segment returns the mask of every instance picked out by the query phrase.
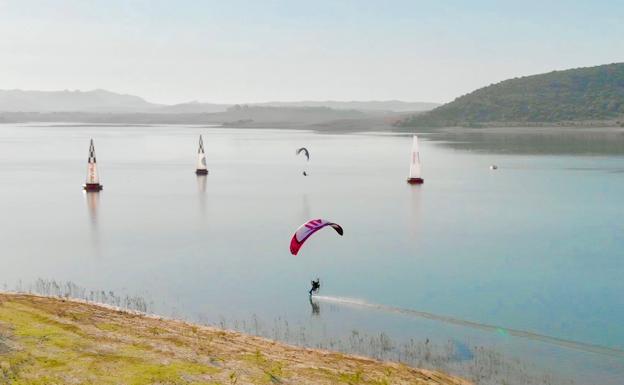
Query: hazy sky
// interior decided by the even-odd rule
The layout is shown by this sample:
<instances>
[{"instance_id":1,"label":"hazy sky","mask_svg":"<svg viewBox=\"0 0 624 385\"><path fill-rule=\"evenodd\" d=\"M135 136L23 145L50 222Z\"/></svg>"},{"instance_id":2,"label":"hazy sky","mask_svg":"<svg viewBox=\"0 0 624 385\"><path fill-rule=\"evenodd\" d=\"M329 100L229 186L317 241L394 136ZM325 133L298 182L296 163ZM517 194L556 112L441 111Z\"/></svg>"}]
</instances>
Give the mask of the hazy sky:
<instances>
[{"instance_id":1,"label":"hazy sky","mask_svg":"<svg viewBox=\"0 0 624 385\"><path fill-rule=\"evenodd\" d=\"M138 95L155 102L174 103L196 100L211 102L256 102L260 101L401 99L411 101L447 101L476 88L511 77L568 68L624 61L624 0L562 1L492 1L486 0L446 1L390 0L238 1L234 0L178 1L58 1L0 0L0 89L40 89L44 90L101 88Z\"/></svg>"}]
</instances>

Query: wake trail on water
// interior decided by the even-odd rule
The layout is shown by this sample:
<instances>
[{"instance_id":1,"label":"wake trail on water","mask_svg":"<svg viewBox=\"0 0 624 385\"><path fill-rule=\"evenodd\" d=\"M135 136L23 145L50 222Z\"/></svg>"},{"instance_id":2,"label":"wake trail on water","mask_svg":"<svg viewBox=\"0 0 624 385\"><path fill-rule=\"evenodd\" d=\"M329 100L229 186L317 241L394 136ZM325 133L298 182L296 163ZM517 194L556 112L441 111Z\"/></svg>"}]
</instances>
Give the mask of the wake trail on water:
<instances>
[{"instance_id":1,"label":"wake trail on water","mask_svg":"<svg viewBox=\"0 0 624 385\"><path fill-rule=\"evenodd\" d=\"M332 303L341 305L371 309L379 311L427 319L470 328L533 340L568 348L588 352L612 356L624 357L624 350L559 338L516 329L464 320L448 316L440 315L422 311L381 304L373 303L360 299L344 297L324 296L314 295L313 298L319 301Z\"/></svg>"}]
</instances>

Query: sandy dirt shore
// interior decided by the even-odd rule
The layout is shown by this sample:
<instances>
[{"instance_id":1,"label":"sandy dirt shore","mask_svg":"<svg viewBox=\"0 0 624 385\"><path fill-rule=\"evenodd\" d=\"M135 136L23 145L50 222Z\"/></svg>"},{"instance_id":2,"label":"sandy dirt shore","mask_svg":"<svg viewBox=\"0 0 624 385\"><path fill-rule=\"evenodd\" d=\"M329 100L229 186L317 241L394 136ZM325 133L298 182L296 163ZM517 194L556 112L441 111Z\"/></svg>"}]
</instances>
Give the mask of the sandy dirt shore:
<instances>
[{"instance_id":1,"label":"sandy dirt shore","mask_svg":"<svg viewBox=\"0 0 624 385\"><path fill-rule=\"evenodd\" d=\"M0 294L0 384L239 384L428 384L469 385L468 381L439 372L412 368L402 364L379 361L327 351L295 347L265 339L228 331L124 311L105 306L63 299L20 294Z\"/></svg>"}]
</instances>

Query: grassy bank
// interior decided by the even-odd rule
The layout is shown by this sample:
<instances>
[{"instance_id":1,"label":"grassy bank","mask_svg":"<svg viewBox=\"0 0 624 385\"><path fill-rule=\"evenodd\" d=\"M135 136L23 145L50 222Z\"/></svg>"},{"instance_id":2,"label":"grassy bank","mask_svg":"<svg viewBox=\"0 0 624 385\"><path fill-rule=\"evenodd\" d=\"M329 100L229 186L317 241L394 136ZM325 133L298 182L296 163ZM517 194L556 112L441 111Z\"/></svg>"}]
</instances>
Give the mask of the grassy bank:
<instances>
[{"instance_id":1,"label":"grassy bank","mask_svg":"<svg viewBox=\"0 0 624 385\"><path fill-rule=\"evenodd\" d=\"M0 383L20 384L257 384L469 384L468 382L439 372L411 368L402 364L388 363L326 351L298 348L251 336L177 321L159 319L80 302L28 295L0 294Z\"/></svg>"}]
</instances>

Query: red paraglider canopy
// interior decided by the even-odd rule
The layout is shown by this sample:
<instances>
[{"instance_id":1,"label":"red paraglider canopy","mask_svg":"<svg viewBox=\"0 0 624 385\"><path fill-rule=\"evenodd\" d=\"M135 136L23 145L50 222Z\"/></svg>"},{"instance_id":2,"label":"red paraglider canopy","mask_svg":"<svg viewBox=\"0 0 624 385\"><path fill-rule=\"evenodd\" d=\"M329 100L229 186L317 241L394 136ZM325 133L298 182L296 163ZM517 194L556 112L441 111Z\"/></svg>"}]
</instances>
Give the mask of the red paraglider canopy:
<instances>
[{"instance_id":1,"label":"red paraglider canopy","mask_svg":"<svg viewBox=\"0 0 624 385\"><path fill-rule=\"evenodd\" d=\"M290 250L293 255L297 255L298 251L309 237L319 230L327 226L331 226L339 235L343 236L343 230L341 226L323 219L315 219L307 222L300 226L296 231L291 240L290 246Z\"/></svg>"}]
</instances>

